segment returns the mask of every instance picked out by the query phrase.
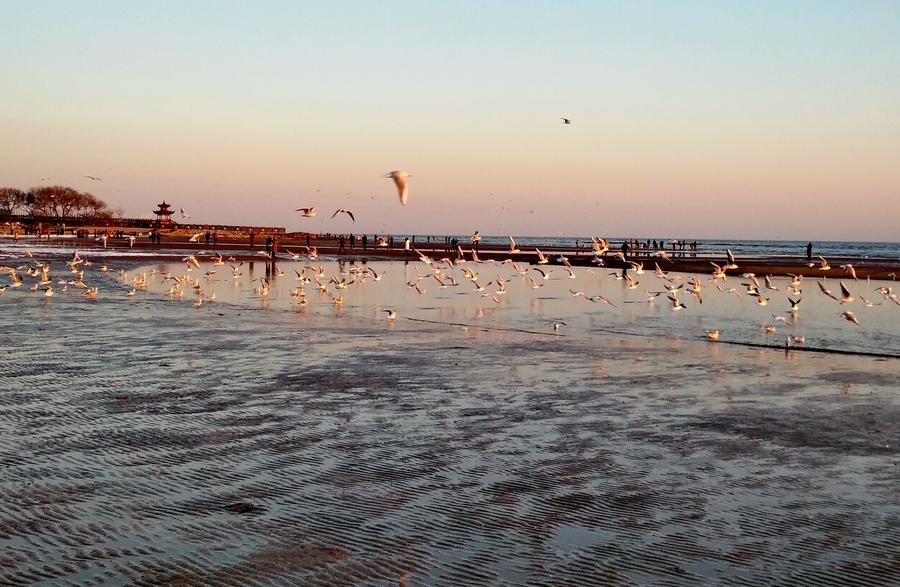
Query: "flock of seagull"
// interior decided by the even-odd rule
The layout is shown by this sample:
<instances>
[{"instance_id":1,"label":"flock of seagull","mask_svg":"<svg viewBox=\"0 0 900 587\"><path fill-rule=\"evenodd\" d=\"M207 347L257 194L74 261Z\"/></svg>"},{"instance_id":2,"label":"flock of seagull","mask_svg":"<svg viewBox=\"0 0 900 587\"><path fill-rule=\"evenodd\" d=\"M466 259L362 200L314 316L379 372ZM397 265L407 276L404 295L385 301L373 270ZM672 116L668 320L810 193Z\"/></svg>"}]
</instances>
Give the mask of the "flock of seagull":
<instances>
[{"instance_id":1,"label":"flock of seagull","mask_svg":"<svg viewBox=\"0 0 900 587\"><path fill-rule=\"evenodd\" d=\"M609 256L609 241L592 238L594 267L575 268L564 255L555 259L536 248L536 264L518 262L511 256L522 251L514 239L509 237L510 257L502 261L479 259L474 247L466 251L459 245L454 256L435 259L413 248L418 262L412 266L416 274L405 283L411 290L425 296L430 289L458 288L458 292L480 296L485 304L500 304L509 291L507 285L515 278L532 290L539 290L550 280L577 280L580 275L591 276L592 283L599 284L604 274L622 283L624 291L636 290L644 284L636 299L625 299L626 303L645 302L653 305L663 294L674 313L702 303L707 291L720 295L746 296L759 306L768 306L774 293L785 292L788 317L772 314L774 325L764 325L766 335L776 333L778 323L787 324L797 318L803 298L804 278L793 274L783 289L769 276L758 277L751 273L739 273L739 266L731 252L727 250L727 263L721 265L711 262L711 272L705 278L699 274L687 275L665 272L656 261L652 270L644 268L644 262L629 260L619 252ZM173 299L192 298L196 308L216 300L215 284L224 281L216 277L219 271L237 285L244 275L244 263L218 253L200 252L183 257L184 269L178 274L155 269L131 275L125 271L118 271L119 282L127 286L124 296L133 297L150 288L155 278L168 297ZM318 293L318 301L341 307L350 286L365 287L368 282L381 282L385 274L364 263L337 258L337 272L331 272L320 264L316 247L305 247L305 253L287 250L278 258L301 263L299 268L293 270L296 283L289 292L293 303L301 311L311 304L309 290ZM88 299L97 298L101 287L86 282L86 270L93 264L77 252L65 264L64 277L58 277L60 268L51 268L51 261L39 261L28 251L18 266L0 266L0 275L6 274L9 283L0 285L0 295L11 287L50 298L57 294L77 294ZM849 306L855 303L870 308L877 304L860 293L853 294L843 280L839 280L840 294L833 293L825 281L816 279L818 293L837 302L838 316L856 325L861 323ZM252 296L268 301L272 279L286 276L273 262L269 276L253 280ZM571 297L615 308L619 307L609 297L574 287L567 289ZM885 301L900 305L897 294L888 285L874 289ZM395 306L380 309L389 321L396 321L400 312ZM617 258L622 268L610 272L605 266L610 257ZM846 279L857 279L853 265L842 265ZM806 343L804 336L787 336L786 345ZM719 340L720 330L705 330L705 336L712 341ZM555 332L567 323L556 321L551 323ZM831 267L823 257L819 269L826 270ZM105 264L95 271L101 274L110 272ZM471 236L476 242L481 236L476 232ZM728 281L736 278L740 286ZM267 255L266 262L276 258Z\"/></svg>"},{"instance_id":2,"label":"flock of seagull","mask_svg":"<svg viewBox=\"0 0 900 587\"><path fill-rule=\"evenodd\" d=\"M419 262L415 269L415 277L405 285L424 296L430 288L468 288L487 302L499 305L508 292L507 284L518 277L533 290L538 290L560 270L560 279L576 279L579 274L564 255L554 260L559 264L550 269L551 257L536 248L536 264L516 262L512 256L523 252L509 235L509 256L505 261L479 260L476 247L482 236L476 230L471 237L473 247L467 252L458 245L454 258L446 257L436 260L413 248ZM718 293L753 298L757 306L768 306L772 293L781 290L767 274L762 282L752 273L739 273L739 265L730 250L726 250L726 264L711 263L710 275L703 281L699 275L671 275L654 262L654 288L643 287L643 300L652 305L664 293L674 312L688 307L681 295L686 294L702 305L705 288ZM130 286L125 295L135 297L139 291L147 290L156 274L169 298L182 299L191 289L195 308L216 300L216 293L212 289L218 267L228 266L234 284L243 276L243 262L202 251L182 258L185 268L181 275L153 270L130 277L126 271L119 271L120 281ZM323 265L316 264L318 253L315 247L305 247L305 253L286 250L287 259L304 263L300 270L294 270L297 284L289 292L300 310L310 304L306 288L314 289L337 306L344 305L344 294L350 285L364 286L368 281L379 282L384 276L368 265L338 259L338 272L331 275ZM25 286L25 276L34 280L26 290L50 298L55 294L54 285L64 294L71 287L86 298L97 298L99 287L85 284L85 268L92 264L76 252L68 263L68 276L53 281L49 262L39 262L27 251L25 263L18 266L0 266L0 273L8 275L9 283L0 285L0 292ZM622 269L607 274L623 283L625 290L636 290L646 272L643 262L627 259L623 253L614 253ZM857 301L869 309L876 304L861 294L853 295L844 282L839 280L840 296L833 294L823 280L815 280L820 294L837 302L841 308ZM793 321L798 316L803 293L803 276L789 274L790 282L784 287L789 305L787 312ZM585 268L585 273L597 276L610 251L609 241L592 237L593 261L597 268ZM407 205L409 172L394 170L383 176L394 181L401 205ZM568 290L572 297L617 308L611 299L599 293L592 295L573 287ZM262 277L251 292L255 296L267 301L271 290L270 277ZM874 289L887 301L900 305L897 294L888 285ZM844 309L836 315L856 325L861 323L853 311ZM840 266L845 276L857 280L854 266L848 264ZM295 210L309 218L317 216L315 207L302 207ZM397 308L383 308L388 321L396 321L399 312ZM785 345L805 343L805 337L793 335L787 338ZM213 265L201 277L191 272L202 269L201 259ZM341 207L330 216L345 214L355 223L352 210ZM706 337L713 342L719 339L720 330L705 330ZM825 258L819 257L818 270L827 271L832 268ZM726 287L729 278L741 277L740 286ZM788 317L772 314L775 324L790 322ZM286 275L273 264L271 277L282 277ZM766 335L776 333L777 326L765 324ZM655 256L668 261L666 252L660 249ZM566 323L557 321L551 324L556 332ZM388 247L383 237L375 243L375 247ZM259 253L267 256L267 261L275 261L276 255ZM109 269L103 264L98 271L105 274ZM191 218L181 207L182 218ZM489 270L493 279L483 281ZM196 241L202 233L198 233L189 240ZM564 124L571 124L571 119L562 118Z\"/></svg>"}]
</instances>

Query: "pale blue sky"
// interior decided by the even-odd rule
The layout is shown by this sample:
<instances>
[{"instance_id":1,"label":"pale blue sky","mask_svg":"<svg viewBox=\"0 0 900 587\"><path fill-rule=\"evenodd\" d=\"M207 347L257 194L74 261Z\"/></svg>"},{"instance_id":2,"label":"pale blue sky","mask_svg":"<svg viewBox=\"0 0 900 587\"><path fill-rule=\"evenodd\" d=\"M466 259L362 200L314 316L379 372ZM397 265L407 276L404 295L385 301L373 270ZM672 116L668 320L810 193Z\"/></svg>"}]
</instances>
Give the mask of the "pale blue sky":
<instances>
[{"instance_id":1,"label":"pale blue sky","mask_svg":"<svg viewBox=\"0 0 900 587\"><path fill-rule=\"evenodd\" d=\"M341 205L357 210L359 231L549 234L625 234L693 237L899 239L900 216L900 2L322 2L2 2L0 124L5 131L0 150L0 184L29 188L44 176L94 193L131 214L145 213L162 197L188 209L198 221L268 223L295 229L349 230L348 221L322 218ZM409 207L400 208L383 173L398 168L412 172ZM313 204L321 211L314 221L295 217L292 209ZM90 185L84 174L101 175L106 181Z\"/></svg>"}]
</instances>

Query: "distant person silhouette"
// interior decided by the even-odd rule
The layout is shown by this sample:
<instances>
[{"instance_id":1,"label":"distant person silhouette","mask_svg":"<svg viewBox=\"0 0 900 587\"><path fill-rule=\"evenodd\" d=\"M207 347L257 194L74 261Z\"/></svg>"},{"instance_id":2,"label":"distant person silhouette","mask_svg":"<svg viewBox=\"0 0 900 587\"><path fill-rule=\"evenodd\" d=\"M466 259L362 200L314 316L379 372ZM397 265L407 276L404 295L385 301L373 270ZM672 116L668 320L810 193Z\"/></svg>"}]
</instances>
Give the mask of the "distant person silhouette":
<instances>
[{"instance_id":1,"label":"distant person silhouette","mask_svg":"<svg viewBox=\"0 0 900 587\"><path fill-rule=\"evenodd\" d=\"M806 247L806 252L807 260L811 260L812 256L812 251L813 247L811 242L808 242L807 246Z\"/></svg>"}]
</instances>

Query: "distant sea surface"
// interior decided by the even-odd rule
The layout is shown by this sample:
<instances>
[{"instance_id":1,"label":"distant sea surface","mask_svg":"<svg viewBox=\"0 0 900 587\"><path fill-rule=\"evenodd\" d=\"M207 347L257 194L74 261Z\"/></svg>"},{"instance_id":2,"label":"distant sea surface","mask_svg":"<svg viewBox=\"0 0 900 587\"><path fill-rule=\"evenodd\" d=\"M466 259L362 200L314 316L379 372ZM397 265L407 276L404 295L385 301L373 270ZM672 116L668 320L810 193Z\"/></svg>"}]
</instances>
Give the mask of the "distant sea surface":
<instances>
[{"instance_id":1,"label":"distant sea surface","mask_svg":"<svg viewBox=\"0 0 900 587\"><path fill-rule=\"evenodd\" d=\"M736 255L747 255L757 257L790 257L805 256L807 241L697 239L698 253L717 254L729 249ZM813 241L813 256L820 255L827 257L900 258L900 242L817 241ZM518 245L535 245L539 247L573 247L578 244L590 246L590 237L559 237L513 236ZM505 244L509 243L508 236L482 236L481 244ZM449 235L450 239L456 237L464 246L471 241L471 235ZM613 247L619 245L626 239L622 237L603 237L608 239ZM672 245L667 238L665 244L667 250L672 250ZM439 241L445 239L447 235L437 236ZM423 237L417 237L417 242Z\"/></svg>"}]
</instances>

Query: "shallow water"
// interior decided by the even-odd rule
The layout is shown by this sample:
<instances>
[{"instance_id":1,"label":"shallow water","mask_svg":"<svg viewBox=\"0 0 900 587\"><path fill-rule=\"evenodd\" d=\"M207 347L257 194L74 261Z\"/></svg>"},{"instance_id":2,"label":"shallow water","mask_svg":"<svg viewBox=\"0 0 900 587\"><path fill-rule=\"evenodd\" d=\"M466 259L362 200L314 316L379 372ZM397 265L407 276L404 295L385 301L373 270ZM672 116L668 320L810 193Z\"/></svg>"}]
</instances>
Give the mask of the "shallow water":
<instances>
[{"instance_id":1,"label":"shallow water","mask_svg":"<svg viewBox=\"0 0 900 587\"><path fill-rule=\"evenodd\" d=\"M385 278L342 289L343 308L307 284L308 305L302 312L289 294L301 264L281 263L266 301L251 292L266 272L261 263L234 281L228 266L193 269L191 279L215 268L208 290L218 299L194 309L191 296L170 300L158 274L149 276L150 288L129 299L120 277L89 267L84 280L102 289L93 301L68 292L46 299L21 288L1 294L0 413L0 583L86 584L90 583L396 585L406 575L409 585L768 584L882 585L900 582L900 539L898 362L894 359L750 348L706 342L703 330L717 326L726 340L765 342L759 326L785 305L782 292L773 292L769 308L706 288L703 307L682 293L687 309L674 313L665 302L624 304L644 295L599 271L546 282L539 290L516 276L498 305L464 285L440 290L432 277L419 281L426 295L411 289L418 264L372 264ZM897 352L897 307L889 302L872 308L854 307L860 327L839 319L840 306L806 285L798 324L777 328L807 335L807 346ZM618 309L573 298L568 287L610 297ZM496 268L481 264L482 282L495 279ZM395 322L386 320L383 307L399 308ZM322 262L328 275L339 275L336 264ZM180 276L186 266L162 266ZM567 323L555 333L551 321Z\"/></svg>"}]
</instances>

